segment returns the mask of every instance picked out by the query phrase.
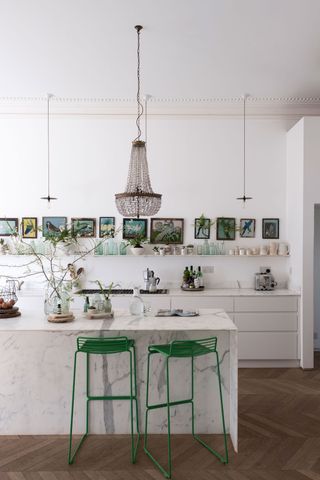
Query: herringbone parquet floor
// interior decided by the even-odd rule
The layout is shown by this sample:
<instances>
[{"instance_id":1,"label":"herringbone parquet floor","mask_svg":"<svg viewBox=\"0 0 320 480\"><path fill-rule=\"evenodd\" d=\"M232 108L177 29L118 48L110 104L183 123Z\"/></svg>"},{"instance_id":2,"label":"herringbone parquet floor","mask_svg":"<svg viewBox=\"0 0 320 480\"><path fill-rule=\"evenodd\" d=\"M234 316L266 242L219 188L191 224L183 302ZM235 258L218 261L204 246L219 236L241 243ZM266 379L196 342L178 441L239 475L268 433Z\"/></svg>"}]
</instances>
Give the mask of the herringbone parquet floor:
<instances>
[{"instance_id":1,"label":"herringbone parquet floor","mask_svg":"<svg viewBox=\"0 0 320 480\"><path fill-rule=\"evenodd\" d=\"M229 466L224 466L189 436L175 436L173 442L174 479L181 480L320 480L320 357L316 356L316 369L311 371L302 371L298 369L243 369L239 371L239 383L240 387L239 400L239 451L237 455L231 453ZM0 480L157 480L163 478L143 452L141 447L136 465L131 465L129 459L129 436L93 436L87 439L73 466L67 466L67 437L23 437L0 437ZM151 445L164 460L166 455L165 436L153 436L150 441ZM222 439L217 437L208 439L216 448L222 447Z\"/></svg>"}]
</instances>

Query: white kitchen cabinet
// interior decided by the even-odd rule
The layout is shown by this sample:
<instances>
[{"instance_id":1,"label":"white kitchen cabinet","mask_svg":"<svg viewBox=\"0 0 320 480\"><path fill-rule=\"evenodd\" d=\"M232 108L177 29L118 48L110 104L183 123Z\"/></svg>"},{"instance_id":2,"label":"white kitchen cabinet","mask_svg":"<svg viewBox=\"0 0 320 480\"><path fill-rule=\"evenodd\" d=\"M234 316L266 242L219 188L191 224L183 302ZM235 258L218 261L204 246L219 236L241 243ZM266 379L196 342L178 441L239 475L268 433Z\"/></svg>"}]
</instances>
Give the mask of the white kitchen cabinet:
<instances>
[{"instance_id":1,"label":"white kitchen cabinet","mask_svg":"<svg viewBox=\"0 0 320 480\"><path fill-rule=\"evenodd\" d=\"M234 308L236 312L290 312L296 312L298 308L298 301L297 297L293 296L259 296L255 297L235 297Z\"/></svg>"},{"instance_id":2,"label":"white kitchen cabinet","mask_svg":"<svg viewBox=\"0 0 320 480\"><path fill-rule=\"evenodd\" d=\"M141 295L141 299L142 298L146 306L150 306L152 310L163 309L170 309L170 297L166 295ZM132 300L132 295L126 295L124 296L114 296L111 298L113 309L129 309L129 306Z\"/></svg>"},{"instance_id":3,"label":"white kitchen cabinet","mask_svg":"<svg viewBox=\"0 0 320 480\"><path fill-rule=\"evenodd\" d=\"M238 328L239 332L267 332L271 331L275 332L280 331L292 331L297 332L298 328L298 317L296 312L281 312L276 314L267 312L260 313L258 312L254 313L250 312L251 313L234 313L234 322Z\"/></svg>"},{"instance_id":4,"label":"white kitchen cabinet","mask_svg":"<svg viewBox=\"0 0 320 480\"><path fill-rule=\"evenodd\" d=\"M239 332L238 337L238 341L239 359L252 360L296 360L298 357L298 337L297 332Z\"/></svg>"},{"instance_id":5,"label":"white kitchen cabinet","mask_svg":"<svg viewBox=\"0 0 320 480\"><path fill-rule=\"evenodd\" d=\"M223 296L224 297L210 296L198 296L200 295L190 293L185 296L171 296L171 308L179 308L191 310L195 310L203 308L212 308L222 309L229 313L233 313L233 297L229 297Z\"/></svg>"}]
</instances>

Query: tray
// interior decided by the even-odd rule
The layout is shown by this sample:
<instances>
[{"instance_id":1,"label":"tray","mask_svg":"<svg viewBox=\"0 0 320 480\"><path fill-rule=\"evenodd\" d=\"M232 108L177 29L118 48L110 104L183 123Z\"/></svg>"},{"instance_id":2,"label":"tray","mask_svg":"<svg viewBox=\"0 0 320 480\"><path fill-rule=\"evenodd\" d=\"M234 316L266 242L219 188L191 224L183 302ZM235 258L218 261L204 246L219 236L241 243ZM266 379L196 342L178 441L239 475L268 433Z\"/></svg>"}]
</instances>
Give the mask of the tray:
<instances>
[{"instance_id":1,"label":"tray","mask_svg":"<svg viewBox=\"0 0 320 480\"><path fill-rule=\"evenodd\" d=\"M88 312L86 315L86 318L91 319L110 319L114 317L114 313L113 312L109 313L103 312L96 313L92 313Z\"/></svg>"},{"instance_id":2,"label":"tray","mask_svg":"<svg viewBox=\"0 0 320 480\"><path fill-rule=\"evenodd\" d=\"M73 314L71 313L69 314L49 314L47 318L48 322L55 323L63 323L72 322L74 319L75 318Z\"/></svg>"},{"instance_id":3,"label":"tray","mask_svg":"<svg viewBox=\"0 0 320 480\"><path fill-rule=\"evenodd\" d=\"M17 317L21 315L21 312L19 311L15 311L9 314L8 311L8 310L5 311L8 313L4 313L0 314L0 319L7 318L12 318Z\"/></svg>"},{"instance_id":4,"label":"tray","mask_svg":"<svg viewBox=\"0 0 320 480\"><path fill-rule=\"evenodd\" d=\"M12 307L8 309L4 309L0 308L0 315L2 314L6 314L10 312L16 312L20 309L17 307Z\"/></svg>"},{"instance_id":5,"label":"tray","mask_svg":"<svg viewBox=\"0 0 320 480\"><path fill-rule=\"evenodd\" d=\"M190 292L195 291L200 292L198 291L203 291L205 287L203 286L204 287L194 288L184 288L182 285L181 288L183 291L187 291Z\"/></svg>"}]
</instances>

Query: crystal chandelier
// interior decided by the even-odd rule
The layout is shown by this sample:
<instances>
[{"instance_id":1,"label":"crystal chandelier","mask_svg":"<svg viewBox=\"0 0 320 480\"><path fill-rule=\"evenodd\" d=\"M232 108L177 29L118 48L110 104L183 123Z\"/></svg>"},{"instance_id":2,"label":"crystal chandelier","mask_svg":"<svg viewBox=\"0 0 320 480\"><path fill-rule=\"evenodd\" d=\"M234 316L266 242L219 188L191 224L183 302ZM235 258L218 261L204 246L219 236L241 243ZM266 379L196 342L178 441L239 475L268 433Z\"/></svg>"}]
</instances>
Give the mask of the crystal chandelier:
<instances>
[{"instance_id":1,"label":"crystal chandelier","mask_svg":"<svg viewBox=\"0 0 320 480\"><path fill-rule=\"evenodd\" d=\"M159 211L161 204L161 194L154 193L152 189L149 174L146 151L146 142L141 140L141 135L140 120L143 113L143 106L140 100L140 31L144 28L138 24L135 28L137 32L137 81L138 85L137 92L137 102L138 112L136 122L138 131L138 135L132 143L131 155L126 189L124 193L115 194L116 205L120 214L127 217L136 218L140 218L140 216L153 216Z\"/></svg>"},{"instance_id":2,"label":"crystal chandelier","mask_svg":"<svg viewBox=\"0 0 320 480\"><path fill-rule=\"evenodd\" d=\"M48 93L47 96L47 196L43 197L41 197L42 200L46 200L48 203L48 208L50 208L50 202L53 200L57 200L57 198L50 195L50 100L53 96L53 94Z\"/></svg>"},{"instance_id":3,"label":"crystal chandelier","mask_svg":"<svg viewBox=\"0 0 320 480\"><path fill-rule=\"evenodd\" d=\"M250 197L246 196L246 101L248 97L247 93L246 95L243 95L243 195L242 197L238 197L237 200L241 200L243 203L243 208L245 205L246 201L252 199L252 197Z\"/></svg>"}]
</instances>

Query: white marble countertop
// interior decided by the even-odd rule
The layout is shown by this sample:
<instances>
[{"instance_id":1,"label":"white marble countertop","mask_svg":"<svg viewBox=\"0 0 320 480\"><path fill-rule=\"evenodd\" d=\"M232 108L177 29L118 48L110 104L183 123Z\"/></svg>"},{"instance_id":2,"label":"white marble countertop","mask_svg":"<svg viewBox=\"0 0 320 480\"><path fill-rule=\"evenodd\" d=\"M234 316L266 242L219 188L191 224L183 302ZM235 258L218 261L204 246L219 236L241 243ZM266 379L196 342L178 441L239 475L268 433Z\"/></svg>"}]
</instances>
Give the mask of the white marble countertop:
<instances>
[{"instance_id":1,"label":"white marble countertop","mask_svg":"<svg viewBox=\"0 0 320 480\"><path fill-rule=\"evenodd\" d=\"M80 332L89 331L176 331L180 330L197 331L211 330L218 331L228 331L237 330L236 326L222 309L199 309L200 315L195 317L156 317L152 315L146 316L133 316L123 310L115 311L115 315L113 319L98 320L98 319L91 320L86 318L83 313L74 311L75 319L73 322L57 324L48 322L42 311L38 310L32 311L24 310L21 316L9 319L1 319L0 326L0 331L78 331Z\"/></svg>"},{"instance_id":2,"label":"white marble countertop","mask_svg":"<svg viewBox=\"0 0 320 480\"><path fill-rule=\"evenodd\" d=\"M188 291L184 291L180 289L170 289L168 296L185 296L189 295L196 296L254 296L252 297L261 296L300 296L300 292L295 290L285 289L277 289L270 291L257 291L253 289L238 288L220 289L209 289L209 288L202 291Z\"/></svg>"}]
</instances>

